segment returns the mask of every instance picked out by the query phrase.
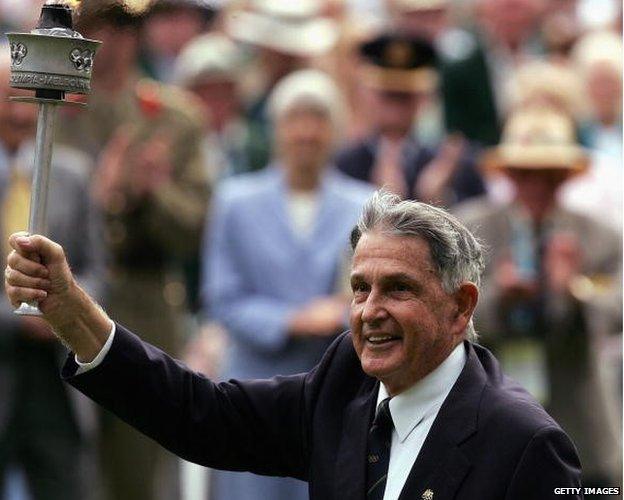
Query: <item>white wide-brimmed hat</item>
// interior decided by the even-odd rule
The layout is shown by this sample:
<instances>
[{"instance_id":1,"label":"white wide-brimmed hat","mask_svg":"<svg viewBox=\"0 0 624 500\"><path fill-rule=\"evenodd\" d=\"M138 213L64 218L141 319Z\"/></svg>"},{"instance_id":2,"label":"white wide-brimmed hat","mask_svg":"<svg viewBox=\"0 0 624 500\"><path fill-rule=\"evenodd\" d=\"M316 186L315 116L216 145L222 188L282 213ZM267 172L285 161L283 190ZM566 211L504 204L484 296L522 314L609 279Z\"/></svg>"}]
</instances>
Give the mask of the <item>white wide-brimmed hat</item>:
<instances>
[{"instance_id":1,"label":"white wide-brimmed hat","mask_svg":"<svg viewBox=\"0 0 624 500\"><path fill-rule=\"evenodd\" d=\"M336 44L339 33L336 23L330 19L321 17L322 3L318 0L253 0L250 10L232 12L227 21L227 30L232 37L239 41L271 49L288 54L305 57L319 56L327 52Z\"/></svg>"},{"instance_id":2,"label":"white wide-brimmed hat","mask_svg":"<svg viewBox=\"0 0 624 500\"><path fill-rule=\"evenodd\" d=\"M228 38L220 34L210 33L193 39L183 50L177 58L174 70L174 80L179 86L190 87L196 84L208 81L235 81L240 75L240 71L244 63L244 57L240 48Z\"/></svg>"}]
</instances>

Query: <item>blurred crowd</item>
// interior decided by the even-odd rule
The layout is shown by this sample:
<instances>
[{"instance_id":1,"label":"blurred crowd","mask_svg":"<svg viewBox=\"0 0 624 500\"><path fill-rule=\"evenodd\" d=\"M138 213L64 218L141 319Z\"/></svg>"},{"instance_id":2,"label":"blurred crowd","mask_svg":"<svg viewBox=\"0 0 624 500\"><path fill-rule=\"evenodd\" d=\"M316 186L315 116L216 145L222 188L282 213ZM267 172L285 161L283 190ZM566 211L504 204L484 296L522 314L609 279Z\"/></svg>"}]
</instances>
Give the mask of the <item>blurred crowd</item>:
<instances>
[{"instance_id":1,"label":"blurred crowd","mask_svg":"<svg viewBox=\"0 0 624 500\"><path fill-rule=\"evenodd\" d=\"M95 60L91 95L69 97L89 107L67 106L59 111L49 198L48 235L63 245L79 281L119 323L213 379L260 378L309 371L338 333L345 330L350 297L348 237L364 202L377 187L451 209L487 245L489 257L475 321L481 342L496 354L505 371L531 391L571 436L580 452L586 486L621 486L622 182L622 3L611 0L82 0L74 26L83 36L103 42ZM300 481L262 477L240 472L199 471L183 466L170 454L62 384L57 373L66 354L40 319L14 316L8 303L0 296L0 495L9 500L306 499L308 486ZM30 93L9 87L10 56L6 40L0 51L0 247L10 233L27 228L37 107L6 99ZM0 26L4 32L31 30L37 19L42 0L0 0Z\"/></svg>"}]
</instances>

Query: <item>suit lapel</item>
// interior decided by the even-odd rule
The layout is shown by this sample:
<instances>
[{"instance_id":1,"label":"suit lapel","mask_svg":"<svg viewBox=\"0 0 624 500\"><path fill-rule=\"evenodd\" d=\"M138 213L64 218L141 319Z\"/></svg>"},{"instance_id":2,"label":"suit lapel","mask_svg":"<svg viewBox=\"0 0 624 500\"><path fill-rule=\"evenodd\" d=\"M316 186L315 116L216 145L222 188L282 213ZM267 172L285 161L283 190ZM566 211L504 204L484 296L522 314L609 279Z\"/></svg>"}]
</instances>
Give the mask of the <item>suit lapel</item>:
<instances>
[{"instance_id":1,"label":"suit lapel","mask_svg":"<svg viewBox=\"0 0 624 500\"><path fill-rule=\"evenodd\" d=\"M401 500L420 499L425 491L429 489L433 492L435 500L452 499L469 469L471 464L459 446L477 431L477 419L481 395L487 380L485 372L470 342L466 342L468 354L466 364L454 386L442 406L426 438L422 448L414 464L399 498Z\"/></svg>"},{"instance_id":2,"label":"suit lapel","mask_svg":"<svg viewBox=\"0 0 624 500\"><path fill-rule=\"evenodd\" d=\"M335 498L342 500L361 500L365 498L366 452L368 432L373 410L376 402L378 384L374 379L370 379L362 387L358 395L345 409L343 420L343 432L338 452L335 474L336 482Z\"/></svg>"}]
</instances>

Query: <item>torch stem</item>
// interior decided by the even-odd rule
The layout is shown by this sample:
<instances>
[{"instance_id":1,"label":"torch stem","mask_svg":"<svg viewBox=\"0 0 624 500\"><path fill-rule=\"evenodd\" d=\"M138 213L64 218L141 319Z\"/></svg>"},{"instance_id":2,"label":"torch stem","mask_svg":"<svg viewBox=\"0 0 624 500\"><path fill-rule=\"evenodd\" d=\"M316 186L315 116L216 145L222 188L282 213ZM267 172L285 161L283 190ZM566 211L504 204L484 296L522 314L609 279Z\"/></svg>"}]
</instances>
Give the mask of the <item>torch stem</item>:
<instances>
[{"instance_id":1,"label":"torch stem","mask_svg":"<svg viewBox=\"0 0 624 500\"><path fill-rule=\"evenodd\" d=\"M39 109L34 158L33 179L30 206L29 225L28 229L30 234L36 234L45 235L47 230L47 205L54 135L54 128L57 109L57 103L39 102ZM41 316L37 302L31 303L23 303L14 313L24 316Z\"/></svg>"},{"instance_id":2,"label":"torch stem","mask_svg":"<svg viewBox=\"0 0 624 500\"><path fill-rule=\"evenodd\" d=\"M38 234L45 235L47 230L47 203L54 135L54 130L57 108L57 103L39 103L39 110L34 158L33 183L30 206L29 229L29 234Z\"/></svg>"}]
</instances>

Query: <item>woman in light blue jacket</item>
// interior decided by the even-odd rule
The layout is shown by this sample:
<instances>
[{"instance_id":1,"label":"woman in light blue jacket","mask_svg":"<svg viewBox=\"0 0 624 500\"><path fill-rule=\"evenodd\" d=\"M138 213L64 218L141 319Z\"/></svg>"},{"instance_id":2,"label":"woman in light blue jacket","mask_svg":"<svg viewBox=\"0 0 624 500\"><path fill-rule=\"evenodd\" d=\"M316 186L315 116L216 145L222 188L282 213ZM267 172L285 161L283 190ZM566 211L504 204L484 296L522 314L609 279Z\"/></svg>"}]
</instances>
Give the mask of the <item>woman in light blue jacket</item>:
<instances>
[{"instance_id":1,"label":"woman in light blue jacket","mask_svg":"<svg viewBox=\"0 0 624 500\"><path fill-rule=\"evenodd\" d=\"M264 378L308 371L316 364L334 336L345 328L349 298L341 279L350 233L365 201L372 192L372 187L348 178L334 169L329 162L338 141L343 105L336 86L326 74L312 70L303 70L286 77L275 89L270 102L276 140L276 161L262 171L225 180L216 194L205 243L203 297L208 316L224 326L228 333L228 349L222 373L222 378ZM295 500L308 498L306 484L292 479L267 478L246 473L215 473L215 498L219 500Z\"/></svg>"}]
</instances>

